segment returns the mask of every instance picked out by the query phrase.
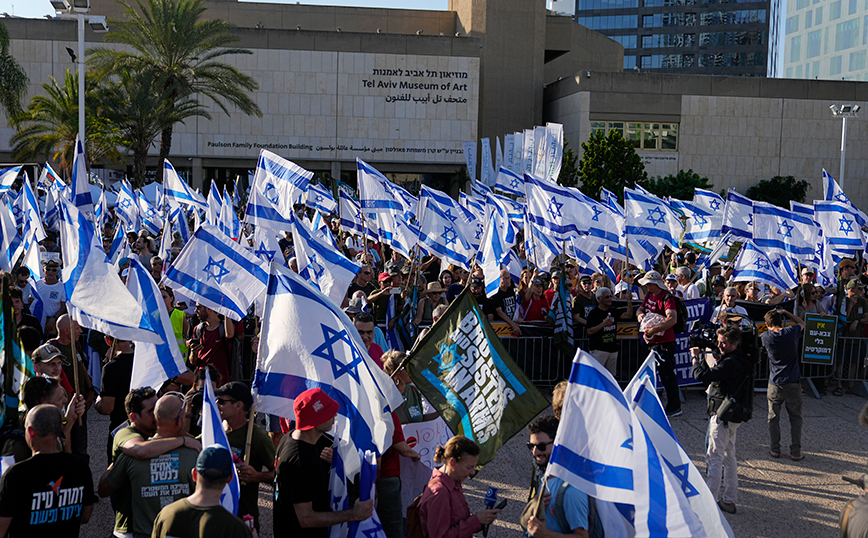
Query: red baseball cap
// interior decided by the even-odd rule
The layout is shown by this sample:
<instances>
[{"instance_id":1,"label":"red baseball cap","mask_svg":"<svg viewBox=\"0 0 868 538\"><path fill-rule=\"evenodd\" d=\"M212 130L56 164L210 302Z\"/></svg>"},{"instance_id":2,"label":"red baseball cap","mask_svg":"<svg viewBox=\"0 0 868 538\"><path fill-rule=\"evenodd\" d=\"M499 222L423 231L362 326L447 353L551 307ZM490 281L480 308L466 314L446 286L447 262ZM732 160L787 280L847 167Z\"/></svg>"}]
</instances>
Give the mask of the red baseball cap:
<instances>
[{"instance_id":1,"label":"red baseball cap","mask_svg":"<svg viewBox=\"0 0 868 538\"><path fill-rule=\"evenodd\" d=\"M326 422L335 417L340 407L337 401L328 396L321 388L315 388L304 391L294 401L293 407L296 420L296 429L302 431L309 430Z\"/></svg>"},{"instance_id":2,"label":"red baseball cap","mask_svg":"<svg viewBox=\"0 0 868 538\"><path fill-rule=\"evenodd\" d=\"M392 279L392 275L391 275L387 272L381 272L378 278L378 281L381 282Z\"/></svg>"}]
</instances>

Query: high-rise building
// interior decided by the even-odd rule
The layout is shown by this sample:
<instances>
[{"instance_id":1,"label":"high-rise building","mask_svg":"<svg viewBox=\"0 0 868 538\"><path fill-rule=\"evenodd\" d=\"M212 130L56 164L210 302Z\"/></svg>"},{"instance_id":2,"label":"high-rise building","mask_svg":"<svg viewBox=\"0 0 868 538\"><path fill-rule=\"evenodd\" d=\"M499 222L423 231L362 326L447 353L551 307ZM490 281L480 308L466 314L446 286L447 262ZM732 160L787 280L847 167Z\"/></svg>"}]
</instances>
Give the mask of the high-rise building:
<instances>
[{"instance_id":1,"label":"high-rise building","mask_svg":"<svg viewBox=\"0 0 868 538\"><path fill-rule=\"evenodd\" d=\"M783 50L783 78L822 79L868 81L868 4L863 0L791 0L787 3Z\"/></svg>"},{"instance_id":2,"label":"high-rise building","mask_svg":"<svg viewBox=\"0 0 868 538\"><path fill-rule=\"evenodd\" d=\"M575 21L621 43L625 47L624 68L651 72L758 76L775 75L777 42L774 21L778 13L781 0L747 2L734 0L576 0Z\"/></svg>"}]
</instances>

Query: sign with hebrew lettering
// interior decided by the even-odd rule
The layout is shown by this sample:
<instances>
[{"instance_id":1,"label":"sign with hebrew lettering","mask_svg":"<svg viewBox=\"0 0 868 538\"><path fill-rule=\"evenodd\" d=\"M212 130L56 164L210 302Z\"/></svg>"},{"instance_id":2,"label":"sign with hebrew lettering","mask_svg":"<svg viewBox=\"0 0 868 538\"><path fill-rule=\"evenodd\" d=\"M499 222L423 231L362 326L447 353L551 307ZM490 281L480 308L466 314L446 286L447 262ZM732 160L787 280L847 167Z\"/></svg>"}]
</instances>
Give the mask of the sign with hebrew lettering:
<instances>
[{"instance_id":1,"label":"sign with hebrew lettering","mask_svg":"<svg viewBox=\"0 0 868 538\"><path fill-rule=\"evenodd\" d=\"M811 314L806 314L802 354L802 363L832 365L834 361L834 354L837 331L837 320L835 316L823 316Z\"/></svg>"}]
</instances>

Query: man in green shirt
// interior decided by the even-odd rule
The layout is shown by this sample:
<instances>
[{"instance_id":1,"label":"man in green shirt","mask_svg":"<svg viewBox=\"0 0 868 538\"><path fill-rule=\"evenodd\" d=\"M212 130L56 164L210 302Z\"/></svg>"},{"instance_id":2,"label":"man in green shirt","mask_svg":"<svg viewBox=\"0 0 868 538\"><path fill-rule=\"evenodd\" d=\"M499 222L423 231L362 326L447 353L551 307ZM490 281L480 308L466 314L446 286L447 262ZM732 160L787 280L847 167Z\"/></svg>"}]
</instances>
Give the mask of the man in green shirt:
<instances>
[{"instance_id":1,"label":"man in green shirt","mask_svg":"<svg viewBox=\"0 0 868 538\"><path fill-rule=\"evenodd\" d=\"M234 516L220 504L221 495L226 484L232 480L233 459L229 451L218 445L212 445L204 449L199 455L192 475L196 485L195 493L187 498L176 501L162 509L155 519L152 538L184 537L213 538L251 538L251 531L239 518Z\"/></svg>"},{"instance_id":2,"label":"man in green shirt","mask_svg":"<svg viewBox=\"0 0 868 538\"><path fill-rule=\"evenodd\" d=\"M265 431L253 424L249 425L253 428L251 440L249 459L245 448L248 429L249 410L253 403L249 387L243 383L238 381L225 384L215 391L217 405L226 429L226 434L233 454L246 463L238 467L239 479L241 483L238 516L250 515L254 517L254 525L258 532L260 526L258 504L259 482L272 483L274 479L275 446Z\"/></svg>"},{"instance_id":3,"label":"man in green shirt","mask_svg":"<svg viewBox=\"0 0 868 538\"><path fill-rule=\"evenodd\" d=\"M156 422L156 439L170 441L173 446L163 453L146 459L137 459L121 453L100 479L98 494L102 497L106 497L117 491L127 490L131 502L125 506L117 505L115 535L132 533L134 538L146 538L151 535L154 519L162 507L191 494L194 486L191 472L195 465L199 450L186 446L195 440L182 435L183 399L174 394L167 394L157 401L154 411Z\"/></svg>"}]
</instances>

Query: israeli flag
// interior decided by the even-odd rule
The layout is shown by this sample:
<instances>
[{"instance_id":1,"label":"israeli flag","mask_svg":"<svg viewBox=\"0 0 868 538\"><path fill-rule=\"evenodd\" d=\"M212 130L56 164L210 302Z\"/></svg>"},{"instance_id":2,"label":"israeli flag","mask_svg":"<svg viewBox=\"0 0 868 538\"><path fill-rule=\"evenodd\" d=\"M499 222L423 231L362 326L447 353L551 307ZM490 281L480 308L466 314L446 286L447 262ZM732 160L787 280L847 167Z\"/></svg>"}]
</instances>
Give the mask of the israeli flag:
<instances>
[{"instance_id":1,"label":"israeli flag","mask_svg":"<svg viewBox=\"0 0 868 538\"><path fill-rule=\"evenodd\" d=\"M25 172L23 186L19 196L19 205L23 219L22 234L26 237L33 233L37 241L43 241L46 237L46 233L43 227L38 204L34 193Z\"/></svg>"},{"instance_id":2,"label":"israeli flag","mask_svg":"<svg viewBox=\"0 0 868 538\"><path fill-rule=\"evenodd\" d=\"M404 216L393 213L378 213L377 217L379 240L389 246L403 255L408 259L412 257L411 252L418 242L419 234L419 228Z\"/></svg>"},{"instance_id":3,"label":"israeli flag","mask_svg":"<svg viewBox=\"0 0 868 538\"><path fill-rule=\"evenodd\" d=\"M375 498L377 474L376 454L370 450L364 451L359 450L359 458L361 462L361 469L359 475L359 501L367 501ZM349 521L348 528L347 538L387 538L376 510L369 519L358 521Z\"/></svg>"},{"instance_id":4,"label":"israeli flag","mask_svg":"<svg viewBox=\"0 0 868 538\"><path fill-rule=\"evenodd\" d=\"M202 195L197 192L193 191L179 175L169 161L165 159L164 164L163 185L164 195L167 201L190 206L203 211L208 209L208 204Z\"/></svg>"},{"instance_id":5,"label":"israeli flag","mask_svg":"<svg viewBox=\"0 0 868 538\"><path fill-rule=\"evenodd\" d=\"M819 224L832 251L851 256L857 252L861 252L865 247L865 241L856 212L850 204L838 201L815 201L814 206L815 219Z\"/></svg>"},{"instance_id":6,"label":"israeli flag","mask_svg":"<svg viewBox=\"0 0 868 538\"><path fill-rule=\"evenodd\" d=\"M139 227L139 207L137 198L128 182L123 180L116 204L116 213L119 220L124 224L124 228L128 231L138 231Z\"/></svg>"},{"instance_id":7,"label":"israeli flag","mask_svg":"<svg viewBox=\"0 0 868 538\"><path fill-rule=\"evenodd\" d=\"M592 215L589 209L578 195L576 190L560 186L554 183L536 178L530 175L525 175L525 183L527 198L527 219L530 224L548 236L554 241L560 242L574 236L586 235L587 231L585 224L591 220Z\"/></svg>"},{"instance_id":8,"label":"israeli flag","mask_svg":"<svg viewBox=\"0 0 868 538\"><path fill-rule=\"evenodd\" d=\"M23 214L21 208L21 202L22 190L16 191L18 192L12 191L6 196L6 203L8 203L14 219L16 228L22 228L23 224Z\"/></svg>"},{"instance_id":9,"label":"israeli flag","mask_svg":"<svg viewBox=\"0 0 868 538\"><path fill-rule=\"evenodd\" d=\"M693 203L699 205L709 213L713 215L718 215L722 216L725 206L725 202L721 196L713 191L695 188L694 193Z\"/></svg>"},{"instance_id":10,"label":"israeli flag","mask_svg":"<svg viewBox=\"0 0 868 538\"><path fill-rule=\"evenodd\" d=\"M310 224L309 228L313 234L332 246L335 250L339 250L339 249L331 232L327 223L320 212L315 211L313 215L309 220Z\"/></svg>"},{"instance_id":11,"label":"israeli flag","mask_svg":"<svg viewBox=\"0 0 868 538\"><path fill-rule=\"evenodd\" d=\"M614 212L622 217L625 215L624 208L619 204L617 196L613 193L607 189L601 187L600 197L600 201L609 207Z\"/></svg>"},{"instance_id":12,"label":"israeli flag","mask_svg":"<svg viewBox=\"0 0 868 538\"><path fill-rule=\"evenodd\" d=\"M357 450L370 450L382 455L391 444L393 424L390 412L404 401L391 380L370 357L362 340L349 318L329 299L287 268L272 263L252 391L259 411L289 418L293 417L293 400L306 389L319 387L340 404L334 431L338 450L345 465L346 476L354 476L360 469L361 463Z\"/></svg>"},{"instance_id":13,"label":"israeli flag","mask_svg":"<svg viewBox=\"0 0 868 538\"><path fill-rule=\"evenodd\" d=\"M722 215L722 211L716 214L709 211L699 203L685 201L674 199L669 199L669 206L680 213L686 218L685 223L685 232L682 241L694 243L704 243L716 240L721 235Z\"/></svg>"},{"instance_id":14,"label":"israeli flag","mask_svg":"<svg viewBox=\"0 0 868 538\"><path fill-rule=\"evenodd\" d=\"M216 185L216 181L212 180L210 186L209 193L207 199L208 207L206 210L206 220L209 224L217 226L220 218L223 203L222 198Z\"/></svg>"},{"instance_id":15,"label":"israeli flag","mask_svg":"<svg viewBox=\"0 0 868 538\"><path fill-rule=\"evenodd\" d=\"M654 249L654 254L659 253L665 246L677 252L680 248L680 240L684 227L677 215L658 197L636 190L624 188L625 204L626 236L632 248L640 245L650 254L649 246Z\"/></svg>"},{"instance_id":16,"label":"israeli flag","mask_svg":"<svg viewBox=\"0 0 868 538\"><path fill-rule=\"evenodd\" d=\"M558 476L574 487L599 500L633 504L636 500L634 485L634 435L631 429L632 415L629 405L616 380L599 362L580 348L575 355L565 395L562 416L545 476Z\"/></svg>"},{"instance_id":17,"label":"israeli flag","mask_svg":"<svg viewBox=\"0 0 868 538\"><path fill-rule=\"evenodd\" d=\"M9 204L0 203L0 270L11 272L16 261L23 249L24 245L22 239L17 230Z\"/></svg>"},{"instance_id":18,"label":"israeli flag","mask_svg":"<svg viewBox=\"0 0 868 538\"><path fill-rule=\"evenodd\" d=\"M814 218L814 210L813 205L796 202L791 200L790 203L790 211L810 218Z\"/></svg>"},{"instance_id":19,"label":"israeli flag","mask_svg":"<svg viewBox=\"0 0 868 538\"><path fill-rule=\"evenodd\" d=\"M835 179L823 168L822 174L824 193L824 200L829 201L835 201L847 204L851 207L858 220L860 227L868 225L868 216L858 208L851 202Z\"/></svg>"},{"instance_id":20,"label":"israeli flag","mask_svg":"<svg viewBox=\"0 0 868 538\"><path fill-rule=\"evenodd\" d=\"M265 292L268 279L267 265L254 255L243 248L213 226L203 223L195 232L191 240L184 248L164 276L163 282L175 289L181 290L184 295L211 309L236 321L241 320L254 300Z\"/></svg>"},{"instance_id":21,"label":"israeli flag","mask_svg":"<svg viewBox=\"0 0 868 538\"><path fill-rule=\"evenodd\" d=\"M117 263L123 250L123 245L127 242L125 232L121 226L115 226L115 233L108 253L106 253L109 260L113 265Z\"/></svg>"},{"instance_id":22,"label":"israeli flag","mask_svg":"<svg viewBox=\"0 0 868 538\"><path fill-rule=\"evenodd\" d=\"M283 265L285 260L274 231L268 228L260 227L256 227L254 234L254 248L253 253L267 265L273 262Z\"/></svg>"},{"instance_id":23,"label":"israeli flag","mask_svg":"<svg viewBox=\"0 0 868 538\"><path fill-rule=\"evenodd\" d=\"M18 165L0 170L0 195L4 194L10 190L22 169L22 166Z\"/></svg>"},{"instance_id":24,"label":"israeli flag","mask_svg":"<svg viewBox=\"0 0 868 538\"><path fill-rule=\"evenodd\" d=\"M759 248L751 240L747 240L743 243L741 251L736 259L731 277L733 282L753 281L777 287L783 290L792 287L789 280L782 277L778 272L769 256Z\"/></svg>"},{"instance_id":25,"label":"israeli flag","mask_svg":"<svg viewBox=\"0 0 868 538\"><path fill-rule=\"evenodd\" d=\"M450 262L460 266L466 270L470 270L477 250L467 236L474 237L476 232L475 217L468 211L442 192L431 189L423 185L421 189L420 200L421 214L419 244L424 245L426 249Z\"/></svg>"},{"instance_id":26,"label":"israeli flag","mask_svg":"<svg viewBox=\"0 0 868 538\"><path fill-rule=\"evenodd\" d=\"M160 244L157 254L164 262L162 271L164 274L170 264L171 254L173 238L172 239L173 233L172 226L170 218L167 211L163 226Z\"/></svg>"},{"instance_id":27,"label":"israeli flag","mask_svg":"<svg viewBox=\"0 0 868 538\"><path fill-rule=\"evenodd\" d=\"M151 236L156 236L159 232L162 226L160 214L152 204L147 199L141 190L136 190L137 200L137 204L142 225Z\"/></svg>"},{"instance_id":28,"label":"israeli flag","mask_svg":"<svg viewBox=\"0 0 868 538\"><path fill-rule=\"evenodd\" d=\"M86 214L93 214L93 203L87 173L86 162L83 143L80 139L80 134L76 136L75 147L75 151L72 172L72 180L70 196L70 201L81 211Z\"/></svg>"},{"instance_id":29,"label":"israeli flag","mask_svg":"<svg viewBox=\"0 0 868 538\"><path fill-rule=\"evenodd\" d=\"M364 216L358 203L341 190L339 193L340 203L340 228L352 234L378 241L379 239L376 228L376 214L368 213ZM375 225L371 227L372 222Z\"/></svg>"},{"instance_id":30,"label":"israeli flag","mask_svg":"<svg viewBox=\"0 0 868 538\"><path fill-rule=\"evenodd\" d=\"M794 258L803 263L816 264L816 241L820 234L820 229L813 219L793 212L782 209L766 202L754 202L754 244L769 254Z\"/></svg>"},{"instance_id":31,"label":"israeli flag","mask_svg":"<svg viewBox=\"0 0 868 538\"><path fill-rule=\"evenodd\" d=\"M294 163L266 150L261 150L254 176L244 220L259 226L267 226L279 230L288 230L294 204L307 189L313 176L313 172L308 171Z\"/></svg>"},{"instance_id":32,"label":"israeli flag","mask_svg":"<svg viewBox=\"0 0 868 538\"><path fill-rule=\"evenodd\" d=\"M323 185L310 183L306 192L305 203L306 206L328 215L336 212L338 208L337 203L332 196Z\"/></svg>"},{"instance_id":33,"label":"israeli flag","mask_svg":"<svg viewBox=\"0 0 868 538\"><path fill-rule=\"evenodd\" d=\"M156 331L151 319L144 311L139 302L132 296L107 258L95 235L93 225L77 207L71 203L61 199L61 241L63 260L62 279L67 300L69 315L83 327L93 329L118 339L144 342L161 343L162 339Z\"/></svg>"},{"instance_id":34,"label":"israeli flag","mask_svg":"<svg viewBox=\"0 0 868 538\"><path fill-rule=\"evenodd\" d=\"M577 191L577 195L590 211L588 214L589 220L582 226L588 229L588 237L582 239L586 241L584 249L587 253L591 254L608 249L618 252L624 251L621 245L621 238L626 234L624 214L620 214L604 203L597 201Z\"/></svg>"},{"instance_id":35,"label":"israeli flag","mask_svg":"<svg viewBox=\"0 0 868 538\"><path fill-rule=\"evenodd\" d=\"M731 233L734 238L746 238L750 239L754 237L753 228L753 201L733 190L729 190L727 194L727 198L724 210L724 215L721 230L723 234Z\"/></svg>"},{"instance_id":36,"label":"israeli flag","mask_svg":"<svg viewBox=\"0 0 868 538\"><path fill-rule=\"evenodd\" d=\"M562 164L564 142L563 141L563 125L555 123L547 123L545 130L545 147L546 179L552 182L556 182L559 176Z\"/></svg>"},{"instance_id":37,"label":"israeli flag","mask_svg":"<svg viewBox=\"0 0 868 538\"><path fill-rule=\"evenodd\" d=\"M339 452L335 451L332 455L329 483L330 505L332 512L337 512L350 509L349 500L349 493L347 485L346 475L343 462ZM329 527L328 532L329 538L347 538L348 522L343 523Z\"/></svg>"},{"instance_id":38,"label":"israeli flag","mask_svg":"<svg viewBox=\"0 0 868 538\"><path fill-rule=\"evenodd\" d=\"M487 201L491 209L490 216L486 221L486 227L481 243L481 247L476 256L477 263L482 267L486 286L486 296L491 297L498 292L501 282L501 265L506 259L508 253L517 240L515 232L508 220L505 209L494 198L489 198Z\"/></svg>"},{"instance_id":39,"label":"israeli flag","mask_svg":"<svg viewBox=\"0 0 868 538\"><path fill-rule=\"evenodd\" d=\"M232 454L232 450L222 424L222 419L217 405L209 369L205 367L205 378L202 411L202 422L201 439L203 448L218 445L226 449ZM240 483L235 466L233 464L233 479L224 487L219 503L229 512L237 516L240 497Z\"/></svg>"},{"instance_id":40,"label":"israeli flag","mask_svg":"<svg viewBox=\"0 0 868 538\"><path fill-rule=\"evenodd\" d=\"M393 190L388 186L391 182L377 170L360 159L357 159L357 167L360 205L366 212L377 213L403 209L403 204L396 196Z\"/></svg>"},{"instance_id":41,"label":"israeli flag","mask_svg":"<svg viewBox=\"0 0 868 538\"><path fill-rule=\"evenodd\" d=\"M134 353L132 375L130 382L130 387L150 387L158 390L166 380L187 371L176 340L170 317L157 284L152 277L149 270L133 257L130 261L127 286L132 295L142 307L163 343L136 342Z\"/></svg>"},{"instance_id":42,"label":"israeli flag","mask_svg":"<svg viewBox=\"0 0 868 538\"><path fill-rule=\"evenodd\" d=\"M348 259L331 245L324 242L313 234L302 221L296 217L292 225L293 241L296 252L296 258L299 274L337 305L341 304L349 287L357 273L361 270L361 266Z\"/></svg>"},{"instance_id":43,"label":"israeli flag","mask_svg":"<svg viewBox=\"0 0 868 538\"><path fill-rule=\"evenodd\" d=\"M223 199L218 227L221 231L234 241L238 241L241 234L241 224L232 202L232 199L224 188Z\"/></svg>"},{"instance_id":44,"label":"israeli flag","mask_svg":"<svg viewBox=\"0 0 868 538\"><path fill-rule=\"evenodd\" d=\"M394 195L397 200L401 203L403 215L405 219L409 220L417 216L418 198L410 194L407 190L400 186L390 182L387 185Z\"/></svg>"},{"instance_id":45,"label":"israeli flag","mask_svg":"<svg viewBox=\"0 0 868 538\"><path fill-rule=\"evenodd\" d=\"M105 190L102 190L98 201L94 211L94 216L97 232L102 239L104 227L110 216L108 210L108 203Z\"/></svg>"}]
</instances>

